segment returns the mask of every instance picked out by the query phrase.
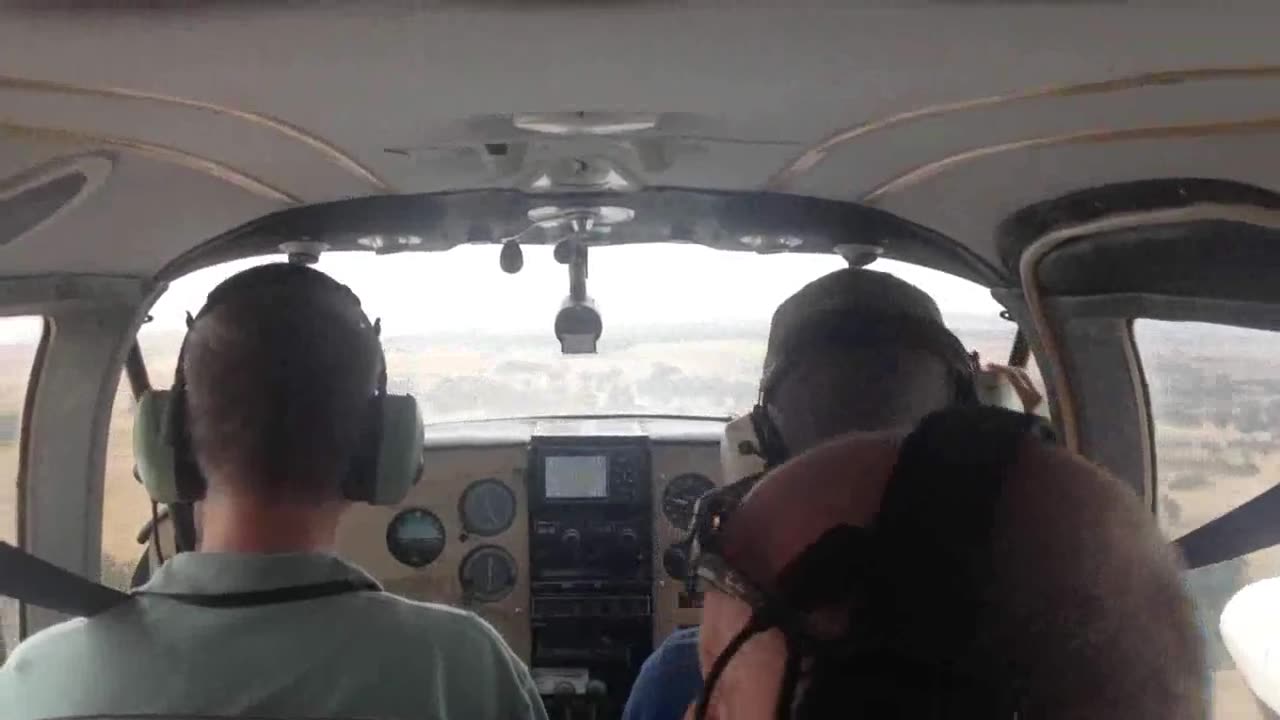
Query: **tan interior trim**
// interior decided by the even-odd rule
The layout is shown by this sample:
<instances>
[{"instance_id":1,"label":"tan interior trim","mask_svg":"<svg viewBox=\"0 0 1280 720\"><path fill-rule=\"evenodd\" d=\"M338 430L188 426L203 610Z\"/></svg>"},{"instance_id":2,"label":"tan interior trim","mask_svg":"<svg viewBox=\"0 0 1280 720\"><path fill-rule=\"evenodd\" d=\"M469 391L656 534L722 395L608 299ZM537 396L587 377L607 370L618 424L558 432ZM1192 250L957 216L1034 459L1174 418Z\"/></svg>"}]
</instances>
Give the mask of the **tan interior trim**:
<instances>
[{"instance_id":1,"label":"tan interior trim","mask_svg":"<svg viewBox=\"0 0 1280 720\"><path fill-rule=\"evenodd\" d=\"M1076 238L1101 233L1138 227L1209 220L1235 221L1270 227L1280 227L1280 211L1246 205L1230 205L1203 203L1176 208L1118 214L1085 223L1059 228L1036 239L1022 254L1019 266L1020 281L1026 296L1031 319L1041 343L1041 348L1047 360L1056 370L1052 374L1065 444L1074 451L1079 451L1078 419L1069 380L1062 361L1062 355L1047 315L1037 273L1040 260L1052 250Z\"/></svg>"},{"instance_id":2,"label":"tan interior trim","mask_svg":"<svg viewBox=\"0 0 1280 720\"><path fill-rule=\"evenodd\" d=\"M1180 139L1227 135L1267 134L1280 132L1280 115L1233 121L1168 125L1112 130L1094 130L1039 137L980 147L948 156L913 169L886 182L864 194L860 200L865 203L874 203L893 193L904 190L962 164L986 157L1006 152L1072 144L1098 144L1157 139Z\"/></svg>"},{"instance_id":3,"label":"tan interior trim","mask_svg":"<svg viewBox=\"0 0 1280 720\"><path fill-rule=\"evenodd\" d=\"M1156 460L1154 452L1153 426L1151 422L1148 393L1144 392L1145 369L1141 362L1140 352L1132 331L1132 318L1128 325L1128 332L1123 344L1126 366L1131 382L1131 386L1141 430L1139 434L1141 444L1144 497L1153 513L1156 509Z\"/></svg>"},{"instance_id":4,"label":"tan interior trim","mask_svg":"<svg viewBox=\"0 0 1280 720\"><path fill-rule=\"evenodd\" d=\"M214 103L177 96L146 92L124 88L83 86L70 83L0 75L0 88L39 92L48 92L160 103L202 110L237 119L278 133L303 144L318 152L328 160L368 183L378 192L394 192L394 188L376 173L335 144L308 130L268 114L243 110Z\"/></svg>"},{"instance_id":5,"label":"tan interior trim","mask_svg":"<svg viewBox=\"0 0 1280 720\"><path fill-rule=\"evenodd\" d=\"M1052 233L1036 240L1023 253L1020 260L1020 279L1026 297L1030 317L1040 341L1041 349L1049 366L1055 369L1050 375L1058 405L1055 415L1062 430L1065 446L1074 451L1079 451L1079 436L1074 401L1055 333L1048 320L1038 282L1038 264L1041 258L1051 250L1077 235L1056 236Z\"/></svg>"},{"instance_id":6,"label":"tan interior trim","mask_svg":"<svg viewBox=\"0 0 1280 720\"><path fill-rule=\"evenodd\" d=\"M93 146L103 146L127 150L165 162L178 165L210 176L233 185L248 192L273 201L295 204L302 203L300 198L249 174L221 162L174 148L127 138L109 136L66 129L25 125L0 120L0 136L49 142Z\"/></svg>"},{"instance_id":7,"label":"tan interior trim","mask_svg":"<svg viewBox=\"0 0 1280 720\"><path fill-rule=\"evenodd\" d=\"M26 549L29 520L27 512L27 499L30 482L31 428L32 418L36 405L36 396L42 379L52 335L55 330L52 319L46 315L42 320L42 330L33 357L19 422L17 473L15 477L16 509L15 517L16 545L21 549ZM17 611L18 640L27 638L27 612Z\"/></svg>"},{"instance_id":8,"label":"tan interior trim","mask_svg":"<svg viewBox=\"0 0 1280 720\"><path fill-rule=\"evenodd\" d=\"M1156 86L1230 79L1246 79L1280 77L1280 65L1195 68L1144 73L1107 80L1073 84L1052 85L1016 92L930 105L862 123L837 131L803 152L766 182L766 189L781 190L828 158L837 147L863 136L910 122L951 113L968 111L1036 99L1104 94Z\"/></svg>"}]
</instances>

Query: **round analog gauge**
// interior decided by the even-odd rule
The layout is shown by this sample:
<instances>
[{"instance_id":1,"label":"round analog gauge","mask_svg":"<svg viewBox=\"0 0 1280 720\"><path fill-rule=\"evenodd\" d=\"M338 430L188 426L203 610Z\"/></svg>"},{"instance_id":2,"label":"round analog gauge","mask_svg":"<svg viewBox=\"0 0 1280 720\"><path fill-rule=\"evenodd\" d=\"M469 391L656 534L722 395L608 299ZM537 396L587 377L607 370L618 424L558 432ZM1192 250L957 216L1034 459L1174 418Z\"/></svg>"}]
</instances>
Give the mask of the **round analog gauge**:
<instances>
[{"instance_id":1,"label":"round analog gauge","mask_svg":"<svg viewBox=\"0 0 1280 720\"><path fill-rule=\"evenodd\" d=\"M464 491L459 503L459 508L463 527L466 532L484 537L496 536L509 528L514 520L516 512L516 498L513 492L507 485L496 479L485 479L471 483Z\"/></svg>"},{"instance_id":2,"label":"round analog gauge","mask_svg":"<svg viewBox=\"0 0 1280 720\"><path fill-rule=\"evenodd\" d=\"M459 571L459 576L465 598L480 602L495 602L507 596L513 590L517 576L517 568L513 557L503 548L490 545L476 547L463 559Z\"/></svg>"},{"instance_id":3,"label":"round analog gauge","mask_svg":"<svg viewBox=\"0 0 1280 720\"><path fill-rule=\"evenodd\" d=\"M662 504L663 513L672 526L683 531L688 530L693 520L694 506L699 498L715 488L711 480L701 474L687 473L677 477L668 483L663 493Z\"/></svg>"},{"instance_id":4,"label":"round analog gauge","mask_svg":"<svg viewBox=\"0 0 1280 720\"><path fill-rule=\"evenodd\" d=\"M422 508L410 508L397 513L388 525L386 533L386 541L389 552L400 562L408 566L418 568L426 566L438 558L444 548L446 541L444 528L438 517L430 511Z\"/></svg>"}]
</instances>

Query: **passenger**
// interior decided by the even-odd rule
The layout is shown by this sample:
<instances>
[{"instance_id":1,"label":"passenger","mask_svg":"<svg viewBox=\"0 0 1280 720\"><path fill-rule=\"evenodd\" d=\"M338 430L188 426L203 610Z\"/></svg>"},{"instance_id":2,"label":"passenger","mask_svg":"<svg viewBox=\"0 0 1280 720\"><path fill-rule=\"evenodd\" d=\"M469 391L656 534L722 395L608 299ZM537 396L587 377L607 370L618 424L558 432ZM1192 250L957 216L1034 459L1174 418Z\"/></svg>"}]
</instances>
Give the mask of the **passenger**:
<instances>
[{"instance_id":1,"label":"passenger","mask_svg":"<svg viewBox=\"0 0 1280 720\"><path fill-rule=\"evenodd\" d=\"M938 307L926 293L897 277L881 272L854 268L835 271L806 285L780 305L772 318L760 388L761 403L753 414L765 428L757 432L768 464L778 464L790 456L848 432L908 428L933 411L973 398L974 391L969 358L961 342L945 327ZM698 629L692 628L674 632L643 665L624 711L624 720L679 720L702 686L697 661Z\"/></svg>"},{"instance_id":2,"label":"passenger","mask_svg":"<svg viewBox=\"0 0 1280 720\"><path fill-rule=\"evenodd\" d=\"M184 351L188 425L196 461L206 481L200 550L171 557L131 601L91 618L72 621L39 632L20 645L0 671L0 716L12 720L109 715L161 715L403 719L546 718L528 671L491 626L467 611L409 601L380 591L366 573L333 555L337 526L348 504L339 488L357 450L383 362L375 332L348 288L315 270L293 265L268 265L240 273L219 286L219 304L193 322ZM246 604L224 602L282 588L316 590L315 595ZM341 595L318 590L347 588Z\"/></svg>"},{"instance_id":3,"label":"passenger","mask_svg":"<svg viewBox=\"0 0 1280 720\"><path fill-rule=\"evenodd\" d=\"M989 718L1195 720L1207 717L1202 691L1203 644L1175 557L1135 495L1098 469L1054 446L1011 432L1001 462L992 462L990 427L946 441L942 435L983 414L1008 412L984 409L934 415L906 440L898 433L852 435L817 448L767 475L737 503L727 490L700 502L695 560L705 597L700 653L708 694L688 716L741 720L773 718Z\"/></svg>"}]
</instances>

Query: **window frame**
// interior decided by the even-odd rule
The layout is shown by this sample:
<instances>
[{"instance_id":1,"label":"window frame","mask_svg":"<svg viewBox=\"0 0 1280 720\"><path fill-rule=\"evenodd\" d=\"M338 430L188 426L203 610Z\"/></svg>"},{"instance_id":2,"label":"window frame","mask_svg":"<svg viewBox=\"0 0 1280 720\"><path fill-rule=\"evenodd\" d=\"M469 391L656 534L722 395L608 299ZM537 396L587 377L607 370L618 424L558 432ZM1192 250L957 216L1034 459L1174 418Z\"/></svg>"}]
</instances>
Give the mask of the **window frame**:
<instances>
[{"instance_id":1,"label":"window frame","mask_svg":"<svg viewBox=\"0 0 1280 720\"><path fill-rule=\"evenodd\" d=\"M83 275L54 275L0 279L0 316L36 315L45 318L42 357L29 381L21 443L21 545L27 552L90 579L98 576L102 505L101 500L109 419L127 351L160 286L150 278ZM19 603L18 640L66 618L58 613Z\"/></svg>"},{"instance_id":2,"label":"window frame","mask_svg":"<svg viewBox=\"0 0 1280 720\"><path fill-rule=\"evenodd\" d=\"M18 451L18 466L15 479L16 515L15 522L17 547L25 550L27 546L27 498L29 483L30 446L32 433L30 431L34 411L52 334L52 323L48 317L41 315L42 328L40 337L37 343L27 381L19 424ZM23 636L23 630L20 623L19 628L20 636Z\"/></svg>"},{"instance_id":3,"label":"window frame","mask_svg":"<svg viewBox=\"0 0 1280 720\"><path fill-rule=\"evenodd\" d=\"M20 411L17 442L17 462L14 478L14 545L22 550L27 548L28 506L27 499L30 482L30 450L32 421L53 330L50 318L45 314L13 312L0 315L1 318L32 317L39 318L41 325L40 334L33 352ZM26 617L22 603L16 603L4 609L5 613L13 612L17 616L12 618L17 634L16 640L20 642L27 636ZM9 639L0 635L0 663L12 648L6 647Z\"/></svg>"}]
</instances>

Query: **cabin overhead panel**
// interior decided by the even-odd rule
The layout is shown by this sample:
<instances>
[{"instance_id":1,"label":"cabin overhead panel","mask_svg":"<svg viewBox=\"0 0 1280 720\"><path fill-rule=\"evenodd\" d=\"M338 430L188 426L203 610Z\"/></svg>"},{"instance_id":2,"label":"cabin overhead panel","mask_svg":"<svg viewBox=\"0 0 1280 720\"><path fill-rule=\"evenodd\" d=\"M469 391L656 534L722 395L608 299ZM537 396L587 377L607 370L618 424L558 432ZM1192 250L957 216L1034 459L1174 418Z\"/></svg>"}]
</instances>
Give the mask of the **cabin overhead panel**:
<instances>
[{"instance_id":1,"label":"cabin overhead panel","mask_svg":"<svg viewBox=\"0 0 1280 720\"><path fill-rule=\"evenodd\" d=\"M108 153L118 158L108 179L73 209L0 249L0 262L12 275L60 271L151 275L202 242L274 209L367 196L491 188L536 193L635 191L657 187L780 192L873 205L959 241L988 262L996 262L995 227L1013 212L1048 198L1113 182L1170 177L1233 179L1270 189L1280 184L1269 150L1280 126L1280 59L1273 39L1280 6L1260 0L1169 8L1139 2L1018 4L920 3L908 8L818 2L692 2L681 3L582 3L314 4L208 3L167 7L66 3L0 3L0 187L52 158Z\"/></svg>"}]
</instances>

